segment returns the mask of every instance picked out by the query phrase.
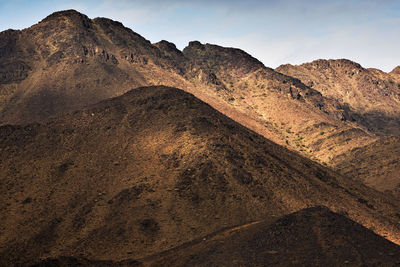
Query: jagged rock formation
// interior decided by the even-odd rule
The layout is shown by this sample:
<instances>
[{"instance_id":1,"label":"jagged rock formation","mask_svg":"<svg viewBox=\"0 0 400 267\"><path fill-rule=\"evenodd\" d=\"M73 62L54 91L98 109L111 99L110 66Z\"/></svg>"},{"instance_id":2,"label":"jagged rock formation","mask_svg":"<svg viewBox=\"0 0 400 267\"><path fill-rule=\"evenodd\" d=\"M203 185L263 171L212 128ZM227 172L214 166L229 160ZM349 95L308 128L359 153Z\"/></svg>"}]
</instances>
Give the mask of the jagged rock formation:
<instances>
[{"instance_id":1,"label":"jagged rock formation","mask_svg":"<svg viewBox=\"0 0 400 267\"><path fill-rule=\"evenodd\" d=\"M0 252L1 266L16 262L28 263L42 258L63 256L82 257L94 260L110 260L139 259L177 246L219 230L254 221L269 220L312 206L323 205L346 216L392 241L400 242L400 220L398 203L356 181L343 177L264 138L228 118L193 96L178 89L161 87L135 89L120 97L107 100L88 108L51 120L47 123L0 127L0 158L1 162L0 185Z\"/></svg>"}]
</instances>

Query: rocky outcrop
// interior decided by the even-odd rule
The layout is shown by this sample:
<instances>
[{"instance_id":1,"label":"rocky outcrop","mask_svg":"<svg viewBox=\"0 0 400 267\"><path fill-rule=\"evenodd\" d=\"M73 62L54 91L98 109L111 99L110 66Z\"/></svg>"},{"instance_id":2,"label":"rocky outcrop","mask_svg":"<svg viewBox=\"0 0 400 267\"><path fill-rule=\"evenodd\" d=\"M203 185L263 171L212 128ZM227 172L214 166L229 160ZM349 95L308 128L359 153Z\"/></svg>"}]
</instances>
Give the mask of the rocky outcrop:
<instances>
[{"instance_id":1,"label":"rocky outcrop","mask_svg":"<svg viewBox=\"0 0 400 267\"><path fill-rule=\"evenodd\" d=\"M400 134L399 130L400 122L400 83L391 77L391 75L375 69L365 69L360 64L344 59L337 60L318 60L300 65L296 66L289 65L283 65L277 68L277 71L297 78L314 89L320 92L325 98L330 98L343 106L347 107L347 113L353 120L362 125L374 133L382 135L391 134Z\"/></svg>"}]
</instances>

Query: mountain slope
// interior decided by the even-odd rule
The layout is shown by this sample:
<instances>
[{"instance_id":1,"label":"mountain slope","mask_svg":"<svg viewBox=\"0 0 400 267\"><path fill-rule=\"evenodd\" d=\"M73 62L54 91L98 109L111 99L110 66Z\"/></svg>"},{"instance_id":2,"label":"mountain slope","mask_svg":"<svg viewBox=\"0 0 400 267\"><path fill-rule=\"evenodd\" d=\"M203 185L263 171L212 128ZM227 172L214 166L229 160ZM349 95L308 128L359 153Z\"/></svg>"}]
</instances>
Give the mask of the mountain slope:
<instances>
[{"instance_id":1,"label":"mountain slope","mask_svg":"<svg viewBox=\"0 0 400 267\"><path fill-rule=\"evenodd\" d=\"M390 73L389 73L393 79L395 79L399 84L400 80L400 66L395 67Z\"/></svg>"},{"instance_id":2,"label":"mountain slope","mask_svg":"<svg viewBox=\"0 0 400 267\"><path fill-rule=\"evenodd\" d=\"M352 121L347 108L341 105L337 100L325 97L318 91L307 86L299 80L277 72L272 69L265 67L257 60L237 49L224 48L214 45L192 42L182 53L189 59L190 64L189 73L191 78L199 88L204 88L204 82L215 89L217 93L215 97L223 99L230 106L258 122L258 126L252 129L272 140L299 152L311 158L324 162L328 162L335 156L345 152L352 148L364 145L376 140L375 135L362 126ZM236 118L229 113L225 113L230 117Z\"/></svg>"},{"instance_id":3,"label":"mountain slope","mask_svg":"<svg viewBox=\"0 0 400 267\"><path fill-rule=\"evenodd\" d=\"M369 230L341 215L334 213L323 207L308 208L283 217L272 223L267 221L257 222L242 226L205 238L201 241L171 251L144 261L145 265L162 266L247 266L342 266L348 264L356 266L363 265L395 265L400 263L400 247L386 240Z\"/></svg>"},{"instance_id":4,"label":"mountain slope","mask_svg":"<svg viewBox=\"0 0 400 267\"><path fill-rule=\"evenodd\" d=\"M4 126L0 128L0 156L1 160L0 183L0 232L0 257L5 265L16 260L28 262L45 257L80 256L95 260L109 260L118 261L129 258L137 259L166 250L224 228L281 216L310 206L324 205L335 211L346 214L355 221L395 242L399 242L400 225L399 204L360 183L338 175L328 169L285 149L258 135L219 113L193 96L178 89L162 87L134 89L121 97L104 101L87 109L69 114L46 123L21 126Z\"/></svg>"},{"instance_id":5,"label":"mountain slope","mask_svg":"<svg viewBox=\"0 0 400 267\"><path fill-rule=\"evenodd\" d=\"M325 97L334 99L347 109L352 121L367 128L368 131L383 137L372 142L368 141L341 153L334 154L328 164L350 177L354 177L379 190L397 190L400 181L398 161L400 156L397 151L399 147L397 137L386 137L391 135L400 136L400 79L398 67L388 74L376 69L366 69L352 61L342 59L340 60L318 60L297 66L287 65L280 66L276 70L299 79L321 93Z\"/></svg>"},{"instance_id":6,"label":"mountain slope","mask_svg":"<svg viewBox=\"0 0 400 267\"><path fill-rule=\"evenodd\" d=\"M343 59L338 60L318 60L300 65L296 66L289 65L283 65L277 68L277 71L299 79L303 82L319 92L326 97L331 98L336 100L348 110L352 120L357 121L357 123L366 127L371 131L381 135L392 134L400 135L400 82L394 78L396 70L389 74L376 69L366 69L354 62Z\"/></svg>"},{"instance_id":7,"label":"mountain slope","mask_svg":"<svg viewBox=\"0 0 400 267\"><path fill-rule=\"evenodd\" d=\"M122 94L134 87L158 83L180 85L180 80L174 76L174 67L168 64L159 49L143 38L118 22L103 18L90 19L84 15L72 10L53 13L39 23L27 29L20 31L8 31L1 33L1 40L0 49L3 77L0 81L2 96L2 105L0 105L0 122L5 123L13 123L39 121L97 102L104 99Z\"/></svg>"},{"instance_id":8,"label":"mountain slope","mask_svg":"<svg viewBox=\"0 0 400 267\"><path fill-rule=\"evenodd\" d=\"M53 13L39 23L21 31L10 30L1 33L0 44L0 94L0 124L17 124L37 121L41 122L95 103L102 100L120 95L135 87L161 84L184 89L245 126L276 142L311 158L328 163L332 158L353 148L363 146L373 141L377 138L363 126L353 122L347 108L336 101L325 97L317 90L307 86L299 80L282 74L264 66L261 62L239 49L227 48L209 44L202 44L196 41L190 43L183 51L179 51L174 44L164 41L153 44L118 22L103 18L90 19L84 15L72 10Z\"/></svg>"},{"instance_id":9,"label":"mountain slope","mask_svg":"<svg viewBox=\"0 0 400 267\"><path fill-rule=\"evenodd\" d=\"M400 137L394 137L383 138L367 146L355 149L348 152L335 158L332 163L333 167L342 173L351 177L356 177L368 185L381 191L389 190L390 191L395 191L400 189Z\"/></svg>"},{"instance_id":10,"label":"mountain slope","mask_svg":"<svg viewBox=\"0 0 400 267\"><path fill-rule=\"evenodd\" d=\"M369 230L341 215L332 212L324 207L315 207L301 210L295 213L270 221L259 221L219 231L167 251L138 260L127 260L120 262L88 261L84 259L63 257L43 260L37 263L34 267L55 265L60 266L83 264L87 266L228 266L263 266L267 265L280 266L326 266L342 266L347 264L356 265L379 265L392 266L400 263L400 247L375 234Z\"/></svg>"}]
</instances>

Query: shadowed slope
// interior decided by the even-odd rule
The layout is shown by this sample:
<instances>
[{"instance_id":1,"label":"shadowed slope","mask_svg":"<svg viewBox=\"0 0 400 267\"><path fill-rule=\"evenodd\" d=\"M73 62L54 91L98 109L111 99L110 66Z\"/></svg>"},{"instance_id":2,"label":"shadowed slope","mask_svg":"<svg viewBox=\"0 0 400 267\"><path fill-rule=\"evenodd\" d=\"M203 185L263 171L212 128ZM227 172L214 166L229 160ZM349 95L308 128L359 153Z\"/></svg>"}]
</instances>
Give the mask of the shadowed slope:
<instances>
[{"instance_id":1,"label":"shadowed slope","mask_svg":"<svg viewBox=\"0 0 400 267\"><path fill-rule=\"evenodd\" d=\"M400 247L388 241L369 230L342 215L335 213L324 207L315 207L301 210L278 219L254 222L229 229L222 230L153 256L138 260L127 260L119 262L90 261L83 259L61 257L56 259L47 259L41 261L34 267L65 266L81 264L85 266L300 266L341 266L345 265L358 266L374 266L378 265L393 266L400 263Z\"/></svg>"},{"instance_id":2,"label":"shadowed slope","mask_svg":"<svg viewBox=\"0 0 400 267\"><path fill-rule=\"evenodd\" d=\"M82 256L90 259L119 261L128 258L140 258L168 249L226 227L277 217L309 206L324 205L335 211L347 213L350 218L398 243L400 218L395 215L399 208L397 203L388 201L385 196L356 182L340 176L317 164L283 148L227 118L193 96L178 89L162 87L151 87L132 90L123 96L105 101L85 110L72 113L45 124L34 124L23 126L4 126L0 128L0 183L0 226L0 258L6 263L21 260L30 261L41 257Z\"/></svg>"},{"instance_id":3,"label":"shadowed slope","mask_svg":"<svg viewBox=\"0 0 400 267\"><path fill-rule=\"evenodd\" d=\"M347 264L354 266L371 265L381 265L390 266L400 264L400 247L375 234L371 231L341 215L332 212L328 209L323 207L316 207L303 210L283 217L272 223L267 221L258 222L242 226L205 238L197 243L172 250L157 257L144 260L145 265L162 266L303 266L343 266Z\"/></svg>"}]
</instances>

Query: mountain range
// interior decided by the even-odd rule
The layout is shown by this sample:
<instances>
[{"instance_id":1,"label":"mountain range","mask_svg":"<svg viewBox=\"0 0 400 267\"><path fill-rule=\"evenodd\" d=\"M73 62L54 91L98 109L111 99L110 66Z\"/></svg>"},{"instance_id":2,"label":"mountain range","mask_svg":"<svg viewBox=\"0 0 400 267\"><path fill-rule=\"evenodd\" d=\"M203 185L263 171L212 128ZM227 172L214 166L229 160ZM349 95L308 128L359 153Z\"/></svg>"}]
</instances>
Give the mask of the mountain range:
<instances>
[{"instance_id":1,"label":"mountain range","mask_svg":"<svg viewBox=\"0 0 400 267\"><path fill-rule=\"evenodd\" d=\"M146 265L192 265L229 264L322 265L330 261L336 264L399 264L400 206L398 195L400 185L398 152L400 121L400 66L389 73L365 68L349 60L319 60L296 66L287 64L272 70L242 50L193 41L181 51L167 40L153 44L118 22L103 18L91 19L73 9L54 13L32 27L22 30L8 30L0 33L0 188L1 194L0 263L47 266L75 264ZM310 236L310 242L305 241L300 236ZM371 253L374 249L390 254Z\"/></svg>"}]
</instances>

